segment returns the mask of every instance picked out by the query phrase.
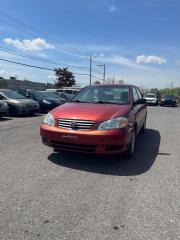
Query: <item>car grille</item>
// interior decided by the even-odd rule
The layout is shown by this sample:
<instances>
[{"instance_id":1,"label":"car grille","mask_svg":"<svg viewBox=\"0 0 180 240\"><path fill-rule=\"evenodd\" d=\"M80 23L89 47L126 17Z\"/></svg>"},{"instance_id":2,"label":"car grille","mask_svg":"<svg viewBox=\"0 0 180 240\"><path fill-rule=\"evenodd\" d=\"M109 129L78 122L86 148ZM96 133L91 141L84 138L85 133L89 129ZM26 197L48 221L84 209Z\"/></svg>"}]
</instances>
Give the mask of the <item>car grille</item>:
<instances>
[{"instance_id":1,"label":"car grille","mask_svg":"<svg viewBox=\"0 0 180 240\"><path fill-rule=\"evenodd\" d=\"M96 145L92 145L78 144L63 142L56 141L52 141L51 143L54 148L57 148L63 150L69 151L84 152L92 153L96 151L96 147L97 147Z\"/></svg>"},{"instance_id":2,"label":"car grille","mask_svg":"<svg viewBox=\"0 0 180 240\"><path fill-rule=\"evenodd\" d=\"M92 129L92 128L95 123L95 121L88 120L84 120L70 119L58 119L58 124L59 128L71 129L76 130L88 130Z\"/></svg>"}]
</instances>

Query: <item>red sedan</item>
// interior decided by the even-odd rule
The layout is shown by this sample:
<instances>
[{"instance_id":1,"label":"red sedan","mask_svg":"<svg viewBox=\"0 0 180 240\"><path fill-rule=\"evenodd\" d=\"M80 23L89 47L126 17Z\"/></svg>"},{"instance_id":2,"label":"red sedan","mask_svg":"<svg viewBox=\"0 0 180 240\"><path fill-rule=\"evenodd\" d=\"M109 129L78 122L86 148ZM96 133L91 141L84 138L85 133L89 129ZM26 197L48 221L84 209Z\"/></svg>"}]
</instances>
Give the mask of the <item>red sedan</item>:
<instances>
[{"instance_id":1,"label":"red sedan","mask_svg":"<svg viewBox=\"0 0 180 240\"><path fill-rule=\"evenodd\" d=\"M42 138L42 142L46 145L58 150L63 150L90 153L109 154L114 154L125 152L128 157L133 156L136 138L139 132L144 132L146 124L146 118L147 114L146 101L137 87L130 85L95 85L93 86L88 86L82 90L68 102L56 108L46 115L43 123L41 126L40 130Z\"/></svg>"}]
</instances>

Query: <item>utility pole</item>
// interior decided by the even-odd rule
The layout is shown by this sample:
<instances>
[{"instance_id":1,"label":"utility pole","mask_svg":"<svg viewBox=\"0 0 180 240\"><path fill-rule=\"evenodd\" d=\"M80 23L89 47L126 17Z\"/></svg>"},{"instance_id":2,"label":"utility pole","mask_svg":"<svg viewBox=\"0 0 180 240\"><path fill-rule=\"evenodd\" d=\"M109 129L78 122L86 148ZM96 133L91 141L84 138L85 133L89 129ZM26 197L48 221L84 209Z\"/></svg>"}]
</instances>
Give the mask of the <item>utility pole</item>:
<instances>
[{"instance_id":1,"label":"utility pole","mask_svg":"<svg viewBox=\"0 0 180 240\"><path fill-rule=\"evenodd\" d=\"M105 83L106 73L106 64L102 64L97 66L103 67L103 85Z\"/></svg>"},{"instance_id":2,"label":"utility pole","mask_svg":"<svg viewBox=\"0 0 180 240\"><path fill-rule=\"evenodd\" d=\"M90 56L90 86L92 83L92 56Z\"/></svg>"}]
</instances>

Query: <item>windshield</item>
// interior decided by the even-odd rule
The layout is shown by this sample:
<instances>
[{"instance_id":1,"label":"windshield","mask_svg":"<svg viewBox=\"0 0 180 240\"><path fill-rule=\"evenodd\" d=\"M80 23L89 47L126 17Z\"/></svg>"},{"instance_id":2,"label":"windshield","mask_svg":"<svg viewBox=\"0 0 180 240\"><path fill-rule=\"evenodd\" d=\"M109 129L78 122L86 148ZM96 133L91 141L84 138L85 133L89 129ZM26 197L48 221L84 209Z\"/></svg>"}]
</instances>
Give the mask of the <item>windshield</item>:
<instances>
[{"instance_id":1,"label":"windshield","mask_svg":"<svg viewBox=\"0 0 180 240\"><path fill-rule=\"evenodd\" d=\"M165 95L164 98L169 98L174 99L176 97L173 95Z\"/></svg>"},{"instance_id":2,"label":"windshield","mask_svg":"<svg viewBox=\"0 0 180 240\"><path fill-rule=\"evenodd\" d=\"M73 97L72 101L75 102L79 102L96 103L100 103L119 104L128 104L129 102L129 87L125 86L90 86L86 88L85 88L74 97Z\"/></svg>"},{"instance_id":3,"label":"windshield","mask_svg":"<svg viewBox=\"0 0 180 240\"><path fill-rule=\"evenodd\" d=\"M43 92L44 95L45 93L44 97L46 94L47 97L54 98L58 98L57 94L56 94L52 92Z\"/></svg>"},{"instance_id":4,"label":"windshield","mask_svg":"<svg viewBox=\"0 0 180 240\"><path fill-rule=\"evenodd\" d=\"M145 97L150 98L155 98L157 96L154 94L146 94Z\"/></svg>"},{"instance_id":5,"label":"windshield","mask_svg":"<svg viewBox=\"0 0 180 240\"><path fill-rule=\"evenodd\" d=\"M36 91L32 92L32 94L34 97L45 98L57 98L59 97L55 94L51 92Z\"/></svg>"},{"instance_id":6,"label":"windshield","mask_svg":"<svg viewBox=\"0 0 180 240\"><path fill-rule=\"evenodd\" d=\"M1 91L7 98L12 99L24 99L26 98L22 95L14 91L8 90L1 90Z\"/></svg>"}]
</instances>

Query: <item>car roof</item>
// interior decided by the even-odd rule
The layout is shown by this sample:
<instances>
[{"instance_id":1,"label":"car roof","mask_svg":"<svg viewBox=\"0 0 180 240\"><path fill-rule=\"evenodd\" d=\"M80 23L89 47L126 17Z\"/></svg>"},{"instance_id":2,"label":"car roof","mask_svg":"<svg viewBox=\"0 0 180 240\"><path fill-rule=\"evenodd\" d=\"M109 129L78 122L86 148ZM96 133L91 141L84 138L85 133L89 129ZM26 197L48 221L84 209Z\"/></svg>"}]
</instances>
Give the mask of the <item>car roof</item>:
<instances>
[{"instance_id":1,"label":"car roof","mask_svg":"<svg viewBox=\"0 0 180 240\"><path fill-rule=\"evenodd\" d=\"M109 87L107 86L112 87L137 87L137 86L129 84L96 84L92 85L87 85L90 86L95 87L93 86L98 87L102 87L104 86Z\"/></svg>"},{"instance_id":2,"label":"car roof","mask_svg":"<svg viewBox=\"0 0 180 240\"><path fill-rule=\"evenodd\" d=\"M12 91L14 90L8 89L0 89L0 91Z\"/></svg>"}]
</instances>

